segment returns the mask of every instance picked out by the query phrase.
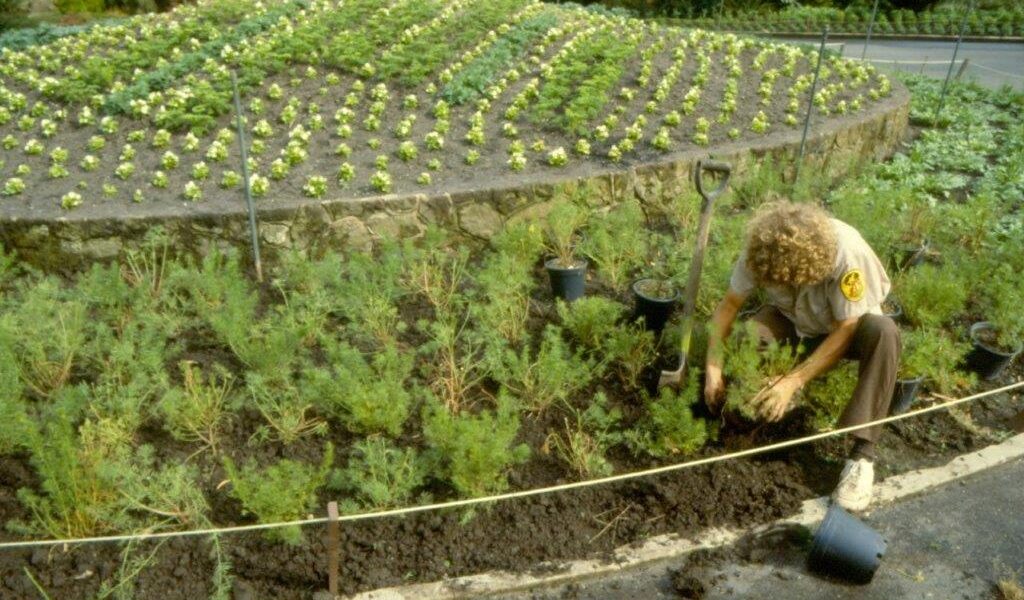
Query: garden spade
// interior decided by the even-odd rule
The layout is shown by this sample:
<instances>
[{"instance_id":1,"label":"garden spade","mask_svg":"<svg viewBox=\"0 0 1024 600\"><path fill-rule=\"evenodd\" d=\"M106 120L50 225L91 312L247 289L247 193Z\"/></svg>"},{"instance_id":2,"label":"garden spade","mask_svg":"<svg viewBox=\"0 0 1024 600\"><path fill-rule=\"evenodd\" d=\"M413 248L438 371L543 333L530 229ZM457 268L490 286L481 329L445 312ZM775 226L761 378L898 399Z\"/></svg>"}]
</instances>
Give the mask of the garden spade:
<instances>
[{"instance_id":1,"label":"garden spade","mask_svg":"<svg viewBox=\"0 0 1024 600\"><path fill-rule=\"evenodd\" d=\"M684 375L693 330L696 302L704 256L707 243L714 201L726 191L731 173L731 165L717 161L697 161L694 171L694 181L697 190L703 198L695 246L683 299L683 313L679 362L677 370L661 371L658 385L659 389L665 386L678 386ZM705 189L704 172L710 172L719 176L719 180L715 189Z\"/></svg>"}]
</instances>

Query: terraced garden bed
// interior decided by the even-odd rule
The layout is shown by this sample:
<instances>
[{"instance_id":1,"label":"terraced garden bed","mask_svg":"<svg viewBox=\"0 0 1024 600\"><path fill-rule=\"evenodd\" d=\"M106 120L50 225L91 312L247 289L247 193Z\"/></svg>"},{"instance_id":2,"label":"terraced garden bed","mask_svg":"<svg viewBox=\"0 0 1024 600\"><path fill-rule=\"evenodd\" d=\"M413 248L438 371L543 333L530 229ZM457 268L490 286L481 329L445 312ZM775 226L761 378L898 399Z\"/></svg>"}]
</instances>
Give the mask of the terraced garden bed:
<instances>
[{"instance_id":1,"label":"terraced garden bed","mask_svg":"<svg viewBox=\"0 0 1024 600\"><path fill-rule=\"evenodd\" d=\"M0 51L0 195L0 214L8 220L146 214L149 207L174 205L186 212L242 210L241 159L233 117L230 72L237 72L242 94L253 191L261 208L296 199L349 198L409 192L441 193L473 182L551 172L586 173L589 169L642 162L665 154L737 140L754 140L802 125L815 57L810 50L702 31L665 27L595 9L546 5L525 0L429 0L293 1L267 4L238 0L189 6L155 18L138 17L15 51ZM863 111L891 92L892 84L872 67L829 57L815 99L815 123Z\"/></svg>"}]
</instances>

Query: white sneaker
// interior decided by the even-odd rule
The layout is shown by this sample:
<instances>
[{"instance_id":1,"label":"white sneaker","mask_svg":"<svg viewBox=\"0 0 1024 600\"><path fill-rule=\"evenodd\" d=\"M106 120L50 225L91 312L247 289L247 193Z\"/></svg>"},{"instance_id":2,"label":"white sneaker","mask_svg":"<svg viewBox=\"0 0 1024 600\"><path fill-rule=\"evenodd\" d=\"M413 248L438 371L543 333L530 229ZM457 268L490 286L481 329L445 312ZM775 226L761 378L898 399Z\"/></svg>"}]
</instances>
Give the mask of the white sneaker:
<instances>
[{"instance_id":1,"label":"white sneaker","mask_svg":"<svg viewBox=\"0 0 1024 600\"><path fill-rule=\"evenodd\" d=\"M838 484L832 495L832 502L849 511L861 511L866 509L871 503L874 477L874 463L863 458L857 460L847 460Z\"/></svg>"}]
</instances>

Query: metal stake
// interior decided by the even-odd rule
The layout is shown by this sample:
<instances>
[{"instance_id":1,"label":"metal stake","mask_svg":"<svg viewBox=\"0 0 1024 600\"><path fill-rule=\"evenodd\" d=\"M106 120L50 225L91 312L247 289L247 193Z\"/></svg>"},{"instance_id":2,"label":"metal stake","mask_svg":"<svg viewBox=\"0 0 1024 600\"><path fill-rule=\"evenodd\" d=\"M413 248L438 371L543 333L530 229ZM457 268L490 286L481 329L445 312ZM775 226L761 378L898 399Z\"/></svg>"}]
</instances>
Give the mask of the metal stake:
<instances>
[{"instance_id":1,"label":"metal stake","mask_svg":"<svg viewBox=\"0 0 1024 600\"><path fill-rule=\"evenodd\" d=\"M257 281L262 283L263 277L259 246L258 228L254 203L252 199L248 166L247 148L244 137L243 117L236 75L232 69L231 74L236 115L237 132L241 155L244 188L247 206L253 258Z\"/></svg>"},{"instance_id":2,"label":"metal stake","mask_svg":"<svg viewBox=\"0 0 1024 600\"><path fill-rule=\"evenodd\" d=\"M967 8L963 17L952 57L942 89L933 119L933 127L937 125L943 107L949 84L966 28L969 16L973 12L974 4L974 0L969 0Z\"/></svg>"},{"instance_id":3,"label":"metal stake","mask_svg":"<svg viewBox=\"0 0 1024 600\"><path fill-rule=\"evenodd\" d=\"M339 593L339 544L340 546L339 515L337 502L332 501L327 504L328 520L328 571L329 583L328 590L332 597L336 597Z\"/></svg>"},{"instance_id":4,"label":"metal stake","mask_svg":"<svg viewBox=\"0 0 1024 600\"><path fill-rule=\"evenodd\" d=\"M829 28L827 24L823 31L816 67L809 96L808 107L805 119L794 177L794 184L798 181L804 156L806 141L808 135L810 122L813 110L815 95L826 45L829 33Z\"/></svg>"},{"instance_id":5,"label":"metal stake","mask_svg":"<svg viewBox=\"0 0 1024 600\"><path fill-rule=\"evenodd\" d=\"M876 18L879 2L879 0L874 0L873 6L866 35L864 46L862 52L861 60L863 61L866 57L866 52L871 39Z\"/></svg>"}]
</instances>

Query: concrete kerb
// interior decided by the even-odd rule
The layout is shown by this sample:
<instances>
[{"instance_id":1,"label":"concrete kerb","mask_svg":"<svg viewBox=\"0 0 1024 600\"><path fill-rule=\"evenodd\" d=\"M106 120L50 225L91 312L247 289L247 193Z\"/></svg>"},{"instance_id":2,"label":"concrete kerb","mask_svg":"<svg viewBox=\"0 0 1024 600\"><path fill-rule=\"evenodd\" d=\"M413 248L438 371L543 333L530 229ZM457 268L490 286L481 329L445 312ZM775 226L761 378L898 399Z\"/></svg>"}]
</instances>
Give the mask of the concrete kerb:
<instances>
[{"instance_id":1,"label":"concrete kerb","mask_svg":"<svg viewBox=\"0 0 1024 600\"><path fill-rule=\"evenodd\" d=\"M821 522L827 509L829 499L822 497L805 501L800 511L795 514L771 523L743 530L716 528L708 529L696 536L686 538L671 534L653 537L639 545L629 545L618 548L610 559L595 559L552 563L555 573L549 571L542 575L523 574L500 571L462 577L435 582L374 590L350 596L350 600L420 600L435 599L458 600L526 590L595 578L657 562L679 559L697 550L724 547L750 535L782 526L797 524L812 528ZM1024 434L1019 434L1003 442L955 458L944 466L912 471L888 478L876 486L873 506L876 507L909 497L1024 456Z\"/></svg>"}]
</instances>

